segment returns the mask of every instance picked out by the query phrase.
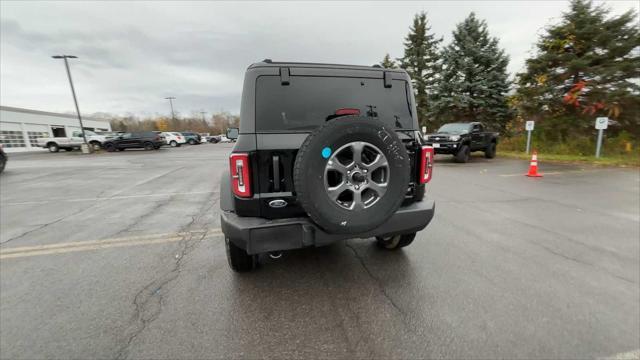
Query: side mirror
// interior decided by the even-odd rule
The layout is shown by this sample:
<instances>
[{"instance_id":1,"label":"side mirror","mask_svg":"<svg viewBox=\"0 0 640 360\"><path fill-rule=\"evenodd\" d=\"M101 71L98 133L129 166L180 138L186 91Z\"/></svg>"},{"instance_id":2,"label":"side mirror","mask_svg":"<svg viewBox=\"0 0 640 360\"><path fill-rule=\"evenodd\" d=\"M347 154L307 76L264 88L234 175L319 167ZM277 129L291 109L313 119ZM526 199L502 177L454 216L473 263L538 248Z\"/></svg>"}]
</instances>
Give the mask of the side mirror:
<instances>
[{"instance_id":1,"label":"side mirror","mask_svg":"<svg viewBox=\"0 0 640 360\"><path fill-rule=\"evenodd\" d=\"M231 140L234 140L238 138L239 133L239 129L237 128L228 128L226 132L226 137Z\"/></svg>"}]
</instances>

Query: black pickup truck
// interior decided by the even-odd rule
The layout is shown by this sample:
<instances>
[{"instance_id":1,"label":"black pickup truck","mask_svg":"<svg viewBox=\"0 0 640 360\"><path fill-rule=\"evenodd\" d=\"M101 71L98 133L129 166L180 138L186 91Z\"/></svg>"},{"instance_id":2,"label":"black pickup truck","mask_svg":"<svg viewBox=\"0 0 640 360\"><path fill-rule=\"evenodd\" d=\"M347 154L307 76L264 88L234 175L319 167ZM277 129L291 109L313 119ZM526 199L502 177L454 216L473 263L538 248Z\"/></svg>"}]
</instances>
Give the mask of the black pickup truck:
<instances>
[{"instance_id":1,"label":"black pickup truck","mask_svg":"<svg viewBox=\"0 0 640 360\"><path fill-rule=\"evenodd\" d=\"M453 155L456 162L464 163L468 161L471 152L478 151L483 151L486 158L494 158L496 153L496 149L499 133L485 131L482 123L478 122L470 122L468 123L451 123L441 126L436 133L426 135L425 140L427 144L432 146L437 154L449 154Z\"/></svg>"}]
</instances>

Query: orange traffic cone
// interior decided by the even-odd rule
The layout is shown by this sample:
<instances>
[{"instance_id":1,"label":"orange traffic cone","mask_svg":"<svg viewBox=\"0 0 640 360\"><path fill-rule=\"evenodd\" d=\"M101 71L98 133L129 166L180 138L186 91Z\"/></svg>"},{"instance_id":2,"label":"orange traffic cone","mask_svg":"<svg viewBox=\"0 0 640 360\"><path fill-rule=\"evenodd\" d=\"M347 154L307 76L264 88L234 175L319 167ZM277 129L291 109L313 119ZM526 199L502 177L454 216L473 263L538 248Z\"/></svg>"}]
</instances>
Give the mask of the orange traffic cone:
<instances>
[{"instance_id":1,"label":"orange traffic cone","mask_svg":"<svg viewBox=\"0 0 640 360\"><path fill-rule=\"evenodd\" d=\"M543 174L539 173L538 172L537 156L537 152L534 150L532 154L532 158L530 164L529 170L526 176L531 177L543 177Z\"/></svg>"}]
</instances>

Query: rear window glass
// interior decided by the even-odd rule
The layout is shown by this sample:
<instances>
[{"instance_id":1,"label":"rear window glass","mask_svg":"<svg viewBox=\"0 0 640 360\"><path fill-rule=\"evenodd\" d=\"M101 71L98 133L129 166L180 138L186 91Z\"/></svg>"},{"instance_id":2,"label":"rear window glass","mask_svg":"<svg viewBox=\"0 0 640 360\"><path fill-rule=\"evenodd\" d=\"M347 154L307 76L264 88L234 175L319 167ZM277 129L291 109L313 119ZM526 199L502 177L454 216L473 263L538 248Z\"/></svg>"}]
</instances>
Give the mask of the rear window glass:
<instances>
[{"instance_id":1,"label":"rear window glass","mask_svg":"<svg viewBox=\"0 0 640 360\"><path fill-rule=\"evenodd\" d=\"M283 86L279 76L262 76L257 79L256 88L256 130L261 131L277 131L281 130L304 131L316 128L335 115L337 109L358 109L361 116L368 116L375 117L394 128L413 129L413 122L411 114L411 106L408 96L408 90L407 82L402 80L393 80L391 88L384 88L383 79L334 77L309 77L291 76L289 86Z\"/></svg>"}]
</instances>

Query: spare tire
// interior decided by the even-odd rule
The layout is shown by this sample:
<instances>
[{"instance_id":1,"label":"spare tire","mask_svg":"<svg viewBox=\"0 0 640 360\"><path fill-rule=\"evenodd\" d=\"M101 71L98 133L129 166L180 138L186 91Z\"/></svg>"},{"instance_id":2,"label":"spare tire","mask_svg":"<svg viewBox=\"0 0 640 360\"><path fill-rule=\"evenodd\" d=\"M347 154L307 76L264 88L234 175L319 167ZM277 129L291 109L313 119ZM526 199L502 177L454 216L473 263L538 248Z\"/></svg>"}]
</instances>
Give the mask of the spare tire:
<instances>
[{"instance_id":1,"label":"spare tire","mask_svg":"<svg viewBox=\"0 0 640 360\"><path fill-rule=\"evenodd\" d=\"M329 233L342 234L357 234L372 230L384 223L400 206L406 193L410 176L410 162L404 145L393 130L377 119L350 116L333 119L317 129L305 139L296 157L294 172L294 184L298 201L314 222Z\"/></svg>"}]
</instances>

